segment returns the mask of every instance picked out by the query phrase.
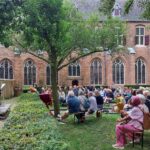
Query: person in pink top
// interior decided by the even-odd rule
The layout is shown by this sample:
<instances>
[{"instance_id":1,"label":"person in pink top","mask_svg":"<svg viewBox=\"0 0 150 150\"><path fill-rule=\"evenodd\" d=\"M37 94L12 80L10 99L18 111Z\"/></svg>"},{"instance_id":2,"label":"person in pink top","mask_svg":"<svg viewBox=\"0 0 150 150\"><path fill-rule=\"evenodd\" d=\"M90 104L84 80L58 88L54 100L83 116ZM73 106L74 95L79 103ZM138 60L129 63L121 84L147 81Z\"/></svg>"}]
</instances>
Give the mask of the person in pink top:
<instances>
[{"instance_id":1,"label":"person in pink top","mask_svg":"<svg viewBox=\"0 0 150 150\"><path fill-rule=\"evenodd\" d=\"M139 106L141 102L138 96L132 96L131 104L133 108L131 109L130 113L123 118L121 118L117 120L116 131L116 144L112 145L113 148L118 149L124 149L125 144L127 144L126 137L126 135L129 139L130 141L132 138L132 132L136 131L140 131L143 130L143 113L139 107L137 106ZM139 137L135 137L137 138L136 141L139 140ZM127 122L125 124L121 123L123 122Z\"/></svg>"}]
</instances>

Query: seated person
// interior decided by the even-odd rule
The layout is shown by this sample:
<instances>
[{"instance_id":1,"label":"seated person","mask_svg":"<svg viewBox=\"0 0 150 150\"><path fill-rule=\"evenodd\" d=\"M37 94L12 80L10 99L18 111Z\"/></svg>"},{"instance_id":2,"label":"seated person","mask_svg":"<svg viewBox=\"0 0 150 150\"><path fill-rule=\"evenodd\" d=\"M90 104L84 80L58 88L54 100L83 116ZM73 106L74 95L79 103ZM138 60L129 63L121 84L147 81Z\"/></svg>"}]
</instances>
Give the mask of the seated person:
<instances>
[{"instance_id":1,"label":"seated person","mask_svg":"<svg viewBox=\"0 0 150 150\"><path fill-rule=\"evenodd\" d=\"M36 88L35 88L31 86L29 88L30 92L35 93L33 92L37 92Z\"/></svg>"},{"instance_id":2,"label":"seated person","mask_svg":"<svg viewBox=\"0 0 150 150\"><path fill-rule=\"evenodd\" d=\"M140 99L141 100L141 104L139 106L144 112L145 113L149 113L149 109L148 109L147 105L145 105L146 98L145 97L143 94L137 94L137 95Z\"/></svg>"},{"instance_id":3,"label":"seated person","mask_svg":"<svg viewBox=\"0 0 150 150\"><path fill-rule=\"evenodd\" d=\"M119 92L116 96L116 104L113 105L113 111L119 113L120 113L121 110L123 110L124 104L124 98L123 97Z\"/></svg>"},{"instance_id":4,"label":"seated person","mask_svg":"<svg viewBox=\"0 0 150 150\"><path fill-rule=\"evenodd\" d=\"M93 92L90 91L88 94L88 98L90 103L90 106L87 112L86 111L86 115L93 114L96 110L97 112L97 104L96 99L93 93Z\"/></svg>"},{"instance_id":5,"label":"seated person","mask_svg":"<svg viewBox=\"0 0 150 150\"><path fill-rule=\"evenodd\" d=\"M60 121L65 119L71 114L80 112L80 103L79 99L75 96L73 91L70 90L68 93L67 102L68 106L68 110L61 116L60 117L59 119Z\"/></svg>"},{"instance_id":6,"label":"seated person","mask_svg":"<svg viewBox=\"0 0 150 150\"><path fill-rule=\"evenodd\" d=\"M113 94L111 89L106 89L106 94L104 100L105 103L109 103L112 102L112 101L114 98Z\"/></svg>"},{"instance_id":7,"label":"seated person","mask_svg":"<svg viewBox=\"0 0 150 150\"><path fill-rule=\"evenodd\" d=\"M85 104L87 100L86 96L85 96L83 91L80 91L79 94L78 98L80 102L80 111L85 112L86 111Z\"/></svg>"},{"instance_id":8,"label":"seated person","mask_svg":"<svg viewBox=\"0 0 150 150\"><path fill-rule=\"evenodd\" d=\"M143 113L139 107L139 106L141 102L138 96L133 96L131 101L131 105L134 107L132 108L130 113L124 117L117 120L116 131L116 144L112 145L113 148L118 149L124 149L125 144L127 144L126 138L127 136L129 140L132 140L133 136L132 132L137 131L142 131L143 129L143 125L142 127L143 121ZM139 140L140 140L138 136L136 137L136 141ZM125 120L126 124L121 124L121 122L124 122Z\"/></svg>"},{"instance_id":9,"label":"seated person","mask_svg":"<svg viewBox=\"0 0 150 150\"><path fill-rule=\"evenodd\" d=\"M61 88L63 87L59 88L58 92L59 98L59 100L62 105L62 106L66 104L66 98L65 100L66 96L63 88Z\"/></svg>"}]
</instances>

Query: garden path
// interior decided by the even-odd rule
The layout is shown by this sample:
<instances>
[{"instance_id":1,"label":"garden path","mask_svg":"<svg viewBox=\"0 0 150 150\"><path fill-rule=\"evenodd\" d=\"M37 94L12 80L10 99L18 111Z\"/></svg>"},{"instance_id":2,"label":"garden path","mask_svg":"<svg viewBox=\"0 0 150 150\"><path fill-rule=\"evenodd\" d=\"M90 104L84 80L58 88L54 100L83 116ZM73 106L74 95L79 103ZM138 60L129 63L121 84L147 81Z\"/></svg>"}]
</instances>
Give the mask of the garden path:
<instances>
[{"instance_id":1,"label":"garden path","mask_svg":"<svg viewBox=\"0 0 150 150\"><path fill-rule=\"evenodd\" d=\"M16 105L17 98L15 98L17 97L5 100L2 101L2 104L10 104L10 109L12 110ZM0 120L0 130L2 128L6 120L7 119L3 120Z\"/></svg>"}]
</instances>

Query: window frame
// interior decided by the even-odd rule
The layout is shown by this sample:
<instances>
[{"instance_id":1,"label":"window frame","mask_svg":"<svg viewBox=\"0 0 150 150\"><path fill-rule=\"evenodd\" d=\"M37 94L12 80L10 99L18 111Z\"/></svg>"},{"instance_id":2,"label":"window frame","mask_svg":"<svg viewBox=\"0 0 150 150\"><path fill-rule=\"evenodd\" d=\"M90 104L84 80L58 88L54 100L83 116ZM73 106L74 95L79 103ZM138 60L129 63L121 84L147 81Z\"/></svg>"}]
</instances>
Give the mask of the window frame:
<instances>
[{"instance_id":1,"label":"window frame","mask_svg":"<svg viewBox=\"0 0 150 150\"><path fill-rule=\"evenodd\" d=\"M135 37L136 41L135 45L140 46L144 46L145 44L145 26L143 25L138 25L137 27L136 25L135 33ZM143 34L141 34L141 29L143 29ZM137 35L137 28L138 30L139 33ZM140 39L143 39L143 42L141 42L142 40Z\"/></svg>"},{"instance_id":2,"label":"window frame","mask_svg":"<svg viewBox=\"0 0 150 150\"><path fill-rule=\"evenodd\" d=\"M24 85L34 85L32 84L36 83L37 79L37 68L35 63L32 59L28 59L24 61L24 69L23 67L24 73ZM27 62L28 64L30 60L31 62L31 66L29 63L29 66L27 66L27 75L26 76L28 77L25 77L25 69ZM32 74L31 78L32 79L29 79L29 77L30 73L29 75L29 70L30 68L29 67L31 67L31 74L32 72L31 76ZM30 80L31 80L32 81L28 81ZM28 79L25 79L26 78Z\"/></svg>"},{"instance_id":3,"label":"window frame","mask_svg":"<svg viewBox=\"0 0 150 150\"><path fill-rule=\"evenodd\" d=\"M51 66L48 64L46 67L46 85L51 85L52 84L51 81ZM50 75L48 78L48 75L47 70L49 66L49 70L50 72L49 75ZM47 79L49 78L49 80ZM48 84L48 82L49 82L49 83Z\"/></svg>"},{"instance_id":4,"label":"window frame","mask_svg":"<svg viewBox=\"0 0 150 150\"><path fill-rule=\"evenodd\" d=\"M146 66L145 62L142 58L138 58L135 63L135 83L138 84L146 84ZM144 65L144 69L143 71L143 67ZM144 72L144 76L143 74Z\"/></svg>"},{"instance_id":5,"label":"window frame","mask_svg":"<svg viewBox=\"0 0 150 150\"><path fill-rule=\"evenodd\" d=\"M103 80L102 73L102 69L103 69L102 65L102 61L100 59L96 58L94 59L93 59L90 65L90 84L95 85L101 85L102 83L102 78Z\"/></svg>"},{"instance_id":6,"label":"window frame","mask_svg":"<svg viewBox=\"0 0 150 150\"><path fill-rule=\"evenodd\" d=\"M125 84L125 66L122 60L123 59L118 58L114 60L112 66L112 75L113 83L116 84ZM122 70L123 68L123 72Z\"/></svg>"},{"instance_id":7,"label":"window frame","mask_svg":"<svg viewBox=\"0 0 150 150\"><path fill-rule=\"evenodd\" d=\"M76 63L72 63L68 65L68 77L80 77L81 75L81 67L79 62L74 62ZM71 72L70 73L70 71L71 71Z\"/></svg>"},{"instance_id":8,"label":"window frame","mask_svg":"<svg viewBox=\"0 0 150 150\"><path fill-rule=\"evenodd\" d=\"M5 58L1 60L0 63L0 70L2 66L3 70L3 74L2 72L3 76L2 78L0 75L0 79L9 80L13 80L14 78L14 74L13 65L11 61L9 59ZM7 67L6 65L7 63Z\"/></svg>"}]
</instances>

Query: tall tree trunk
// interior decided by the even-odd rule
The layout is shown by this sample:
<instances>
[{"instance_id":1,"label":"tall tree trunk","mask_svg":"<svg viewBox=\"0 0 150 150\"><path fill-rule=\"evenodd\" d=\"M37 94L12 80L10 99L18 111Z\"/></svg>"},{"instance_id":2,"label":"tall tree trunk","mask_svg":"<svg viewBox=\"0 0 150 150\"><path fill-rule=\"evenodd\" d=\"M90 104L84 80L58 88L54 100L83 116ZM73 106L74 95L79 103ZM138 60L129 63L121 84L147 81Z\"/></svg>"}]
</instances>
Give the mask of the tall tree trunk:
<instances>
[{"instance_id":1,"label":"tall tree trunk","mask_svg":"<svg viewBox=\"0 0 150 150\"><path fill-rule=\"evenodd\" d=\"M50 58L51 58L51 79L52 83L51 81L52 85L52 94L53 98L54 110L54 116L57 117L57 116L60 112L59 103L58 95L57 86L58 77L57 64L57 57L55 51L52 50L52 54Z\"/></svg>"}]
</instances>

